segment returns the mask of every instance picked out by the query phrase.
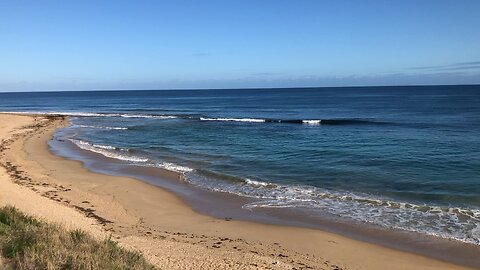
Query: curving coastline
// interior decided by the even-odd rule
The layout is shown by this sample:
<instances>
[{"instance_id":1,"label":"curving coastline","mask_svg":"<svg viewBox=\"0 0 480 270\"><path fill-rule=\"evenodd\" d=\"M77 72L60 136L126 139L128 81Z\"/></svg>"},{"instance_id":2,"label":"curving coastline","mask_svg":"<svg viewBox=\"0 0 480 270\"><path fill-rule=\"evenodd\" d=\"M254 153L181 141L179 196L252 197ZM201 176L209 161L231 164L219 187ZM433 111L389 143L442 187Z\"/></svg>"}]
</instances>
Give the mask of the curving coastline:
<instances>
[{"instance_id":1,"label":"curving coastline","mask_svg":"<svg viewBox=\"0 0 480 270\"><path fill-rule=\"evenodd\" d=\"M57 128L66 125L66 120L60 117L0 115L2 128L2 139L8 141L8 149L4 149L2 160L9 179L33 192L30 197L49 198L54 205L73 213L82 213L87 220L93 220L100 232L110 232L122 243L141 250L160 266L171 268L215 267L220 268L235 267L241 269L274 267L275 269L300 268L308 266L317 269L354 269L362 267L371 269L468 269L463 267L347 238L335 234L314 230L292 227L269 225L226 219L217 219L195 213L177 197L161 189L131 178L104 175L87 171L80 163L55 156L50 153L46 143ZM11 138L13 130L26 126L17 132L14 139ZM195 258L199 251L205 254L205 258ZM3 193L0 198L2 205L6 199ZM45 218L49 219L49 214L40 214ZM21 123L14 126L13 122Z\"/></svg>"}]
</instances>

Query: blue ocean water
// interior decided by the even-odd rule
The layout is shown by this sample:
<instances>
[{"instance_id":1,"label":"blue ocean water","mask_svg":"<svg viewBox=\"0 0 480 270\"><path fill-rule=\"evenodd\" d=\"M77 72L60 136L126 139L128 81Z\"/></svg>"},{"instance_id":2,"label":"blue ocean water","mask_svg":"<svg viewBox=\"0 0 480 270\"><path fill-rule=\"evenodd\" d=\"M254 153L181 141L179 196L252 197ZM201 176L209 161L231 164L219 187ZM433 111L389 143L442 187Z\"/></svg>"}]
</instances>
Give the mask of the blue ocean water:
<instances>
[{"instance_id":1,"label":"blue ocean water","mask_svg":"<svg viewBox=\"0 0 480 270\"><path fill-rule=\"evenodd\" d=\"M255 198L254 202L243 207L253 209L261 207L276 208L307 208L360 222L452 238L480 245L480 86L411 86L407 87L361 87L339 88L145 91L61 92L39 93L0 93L0 111L59 113L71 116L73 136L69 139L80 148L137 166L161 167L182 173L188 182L201 188Z\"/></svg>"}]
</instances>

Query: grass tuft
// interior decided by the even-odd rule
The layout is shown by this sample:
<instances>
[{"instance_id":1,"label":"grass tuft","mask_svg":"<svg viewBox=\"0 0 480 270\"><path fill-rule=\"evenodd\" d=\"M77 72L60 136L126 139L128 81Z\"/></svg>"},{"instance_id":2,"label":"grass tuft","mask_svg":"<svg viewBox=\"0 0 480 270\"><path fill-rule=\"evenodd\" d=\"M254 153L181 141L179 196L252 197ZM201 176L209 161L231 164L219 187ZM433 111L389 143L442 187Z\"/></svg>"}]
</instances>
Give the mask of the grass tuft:
<instances>
[{"instance_id":1,"label":"grass tuft","mask_svg":"<svg viewBox=\"0 0 480 270\"><path fill-rule=\"evenodd\" d=\"M155 267L148 263L139 252L127 250L119 246L111 237L100 241L96 240L86 233L80 230L68 231L57 225L48 224L37 220L22 213L13 207L7 206L0 208L0 251L6 265L0 266L9 269L112 269L155 269Z\"/></svg>"}]
</instances>

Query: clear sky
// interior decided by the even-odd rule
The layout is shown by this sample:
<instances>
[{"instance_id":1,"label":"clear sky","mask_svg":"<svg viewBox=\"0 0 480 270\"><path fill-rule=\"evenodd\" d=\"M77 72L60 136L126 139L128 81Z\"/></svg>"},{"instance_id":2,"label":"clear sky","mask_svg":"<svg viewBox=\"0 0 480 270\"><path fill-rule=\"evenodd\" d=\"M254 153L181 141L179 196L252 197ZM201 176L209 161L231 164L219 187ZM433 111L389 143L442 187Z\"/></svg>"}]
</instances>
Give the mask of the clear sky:
<instances>
[{"instance_id":1,"label":"clear sky","mask_svg":"<svg viewBox=\"0 0 480 270\"><path fill-rule=\"evenodd\" d=\"M60 90L218 88L317 86L438 84L463 84L480 83L480 0L474 0L370 0L329 0L279 0L159 1L43 1L1 0L0 5L0 91Z\"/></svg>"}]
</instances>

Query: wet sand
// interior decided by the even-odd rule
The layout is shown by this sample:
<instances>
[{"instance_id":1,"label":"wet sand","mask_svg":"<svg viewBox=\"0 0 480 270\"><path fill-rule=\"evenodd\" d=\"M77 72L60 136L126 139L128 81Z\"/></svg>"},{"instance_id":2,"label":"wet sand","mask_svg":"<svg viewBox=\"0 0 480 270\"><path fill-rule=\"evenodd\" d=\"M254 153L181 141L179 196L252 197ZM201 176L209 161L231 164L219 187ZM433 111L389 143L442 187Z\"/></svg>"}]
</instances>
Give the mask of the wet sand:
<instances>
[{"instance_id":1,"label":"wet sand","mask_svg":"<svg viewBox=\"0 0 480 270\"><path fill-rule=\"evenodd\" d=\"M153 185L127 177L113 176L91 172L84 168L80 162L64 159L50 153L47 143L56 129L68 124L67 119L42 116L24 116L0 114L0 165L0 205L13 204L23 211L52 222L60 223L71 228L81 228L99 237L111 234L121 245L142 251L154 264L166 269L387 269L471 269L426 257L344 237L336 234L315 229L263 224L253 222L211 217L196 212L175 195Z\"/></svg>"}]
</instances>

